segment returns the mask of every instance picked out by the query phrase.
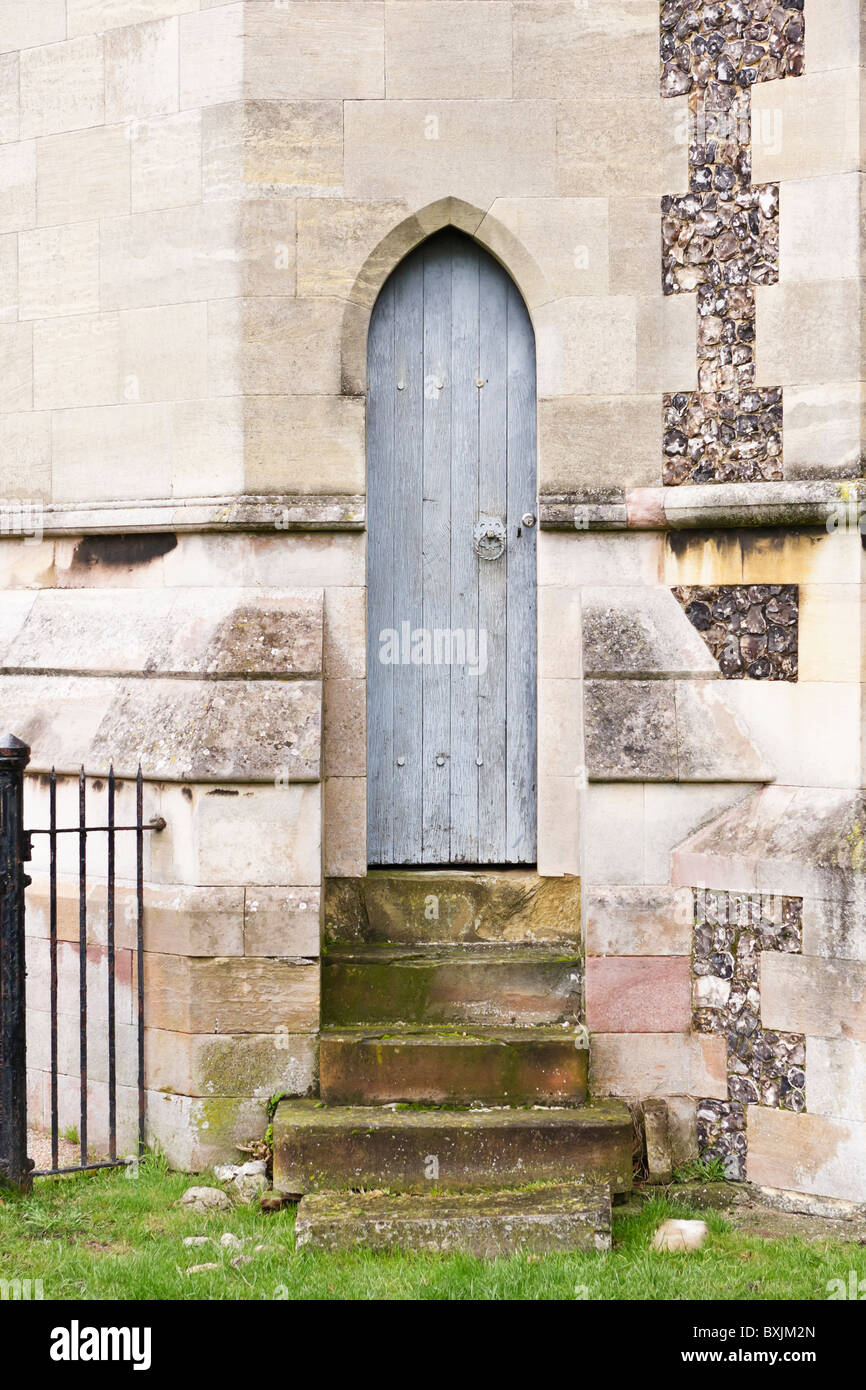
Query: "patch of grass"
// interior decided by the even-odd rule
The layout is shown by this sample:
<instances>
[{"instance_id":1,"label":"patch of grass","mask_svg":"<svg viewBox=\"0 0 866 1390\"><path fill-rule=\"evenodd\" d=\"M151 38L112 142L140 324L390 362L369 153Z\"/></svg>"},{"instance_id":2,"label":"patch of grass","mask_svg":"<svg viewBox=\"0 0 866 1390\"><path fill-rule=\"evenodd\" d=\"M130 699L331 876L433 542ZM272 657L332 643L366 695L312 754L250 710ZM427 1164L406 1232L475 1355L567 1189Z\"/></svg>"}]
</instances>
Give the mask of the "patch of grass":
<instances>
[{"instance_id":1,"label":"patch of grass","mask_svg":"<svg viewBox=\"0 0 866 1390\"><path fill-rule=\"evenodd\" d=\"M704 1157L690 1161L674 1171L672 1177L673 1182L679 1184L691 1182L698 1182L711 1183L728 1181L722 1158L716 1157Z\"/></svg>"},{"instance_id":2,"label":"patch of grass","mask_svg":"<svg viewBox=\"0 0 866 1390\"><path fill-rule=\"evenodd\" d=\"M295 1249L293 1210L263 1215L256 1206L235 1206L229 1211L199 1217L176 1202L190 1185L217 1185L211 1176L169 1173L163 1160L151 1158L140 1165L137 1178L114 1170L38 1181L31 1196L7 1195L0 1207L0 1279L42 1279L45 1299L364 1300L563 1300L579 1299L824 1300L828 1281L853 1270L866 1279L866 1247L792 1239L766 1240L738 1232L717 1212L694 1212L659 1195L614 1216L614 1249L606 1254L519 1256L487 1262L461 1256L345 1254L337 1256ZM688 1255L651 1251L649 1242L659 1222L670 1215L704 1217L711 1231L702 1251ZM242 1239L252 1262L233 1268L230 1260L239 1252L220 1248L219 1237L228 1230ZM186 1235L210 1236L212 1244L187 1248L181 1243ZM190 1266L215 1261L220 1268L198 1275L184 1273Z\"/></svg>"}]
</instances>

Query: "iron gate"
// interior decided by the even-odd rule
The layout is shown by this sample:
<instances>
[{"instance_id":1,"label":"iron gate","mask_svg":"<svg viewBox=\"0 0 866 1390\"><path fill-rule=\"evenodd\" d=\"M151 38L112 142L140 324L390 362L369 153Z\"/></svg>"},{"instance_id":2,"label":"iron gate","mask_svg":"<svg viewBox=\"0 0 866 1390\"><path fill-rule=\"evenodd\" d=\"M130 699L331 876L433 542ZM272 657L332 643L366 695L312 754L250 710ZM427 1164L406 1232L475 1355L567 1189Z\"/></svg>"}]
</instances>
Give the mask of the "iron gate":
<instances>
[{"instance_id":1,"label":"iron gate","mask_svg":"<svg viewBox=\"0 0 866 1390\"><path fill-rule=\"evenodd\" d=\"M74 826L58 826L56 771L50 772L48 826L25 830L23 803L24 775L31 753L27 745L12 735L0 735L0 1174L15 1185L28 1187L33 1177L121 1166L128 1160L117 1156L116 877L117 836L135 835L135 956L137 971L137 1064L139 1152L144 1146L145 1080L144 1076L143 893L145 833L165 829L164 819L143 820L143 777L140 765L136 776L136 808L134 825L116 824L117 783L113 767L108 770L104 823L88 824L87 779L83 766L78 777L78 820ZM23 866L30 861L34 836L47 836L48 848L51 1167L37 1170L27 1155L25 892L31 881ZM79 1068L79 1163L59 1166L58 976L58 843L60 836L77 836ZM88 999L87 952L88 836L107 836L106 915L106 1016L108 1068L108 1158L90 1161L88 1149Z\"/></svg>"}]
</instances>

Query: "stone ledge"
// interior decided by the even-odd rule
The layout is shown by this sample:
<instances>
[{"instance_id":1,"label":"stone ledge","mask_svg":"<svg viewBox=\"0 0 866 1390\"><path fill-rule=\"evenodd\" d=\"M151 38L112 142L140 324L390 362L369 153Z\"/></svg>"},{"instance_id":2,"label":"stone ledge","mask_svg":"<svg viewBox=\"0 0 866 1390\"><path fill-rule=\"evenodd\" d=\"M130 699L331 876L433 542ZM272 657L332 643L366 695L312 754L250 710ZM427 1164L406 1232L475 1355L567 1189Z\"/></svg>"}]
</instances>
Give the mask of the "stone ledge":
<instances>
[{"instance_id":1,"label":"stone ledge","mask_svg":"<svg viewBox=\"0 0 866 1390\"><path fill-rule=\"evenodd\" d=\"M0 535L32 537L37 529L46 536L76 536L92 534L134 534L144 532L209 532L254 531L295 532L345 530L363 531L366 523L366 499L359 495L278 494L186 499L159 498L117 502L50 503L40 507L28 499L11 500L0 508Z\"/></svg>"},{"instance_id":2,"label":"stone ledge","mask_svg":"<svg viewBox=\"0 0 866 1390\"><path fill-rule=\"evenodd\" d=\"M674 886L699 885L731 891L774 893L820 899L834 898L861 906L866 898L866 793L860 790L829 788L805 788L777 785L759 790L723 813L675 848L672 854L672 882Z\"/></svg>"},{"instance_id":3,"label":"stone ledge","mask_svg":"<svg viewBox=\"0 0 866 1390\"><path fill-rule=\"evenodd\" d=\"M257 782L275 784L319 781L321 765L322 682L317 680L198 680L155 678L105 678L86 676L0 675L0 696L8 722L33 749L29 771L75 774L83 763L89 771L106 770L112 762L118 778L134 778L139 764L148 780L208 782Z\"/></svg>"},{"instance_id":4,"label":"stone ledge","mask_svg":"<svg viewBox=\"0 0 866 1390\"><path fill-rule=\"evenodd\" d=\"M709 484L542 494L539 499L539 524L543 530L670 530L754 527L823 526L830 530L857 527L866 505L866 483L859 480L806 480L801 481L730 484Z\"/></svg>"}]
</instances>

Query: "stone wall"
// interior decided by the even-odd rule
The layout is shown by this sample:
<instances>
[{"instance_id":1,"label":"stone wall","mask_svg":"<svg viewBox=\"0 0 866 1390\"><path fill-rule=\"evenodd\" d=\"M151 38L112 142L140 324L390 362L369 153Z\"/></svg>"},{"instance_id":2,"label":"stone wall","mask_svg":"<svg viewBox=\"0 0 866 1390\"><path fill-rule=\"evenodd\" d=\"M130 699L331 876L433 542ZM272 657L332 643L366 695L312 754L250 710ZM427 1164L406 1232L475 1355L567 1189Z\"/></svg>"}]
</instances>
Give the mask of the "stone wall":
<instances>
[{"instance_id":1,"label":"stone wall","mask_svg":"<svg viewBox=\"0 0 866 1390\"><path fill-rule=\"evenodd\" d=\"M477 237L511 272L530 308L539 356L539 873L582 875L595 1090L628 1095L679 1094L727 1105L730 1067L724 1035L693 1028L694 888L736 892L736 881L672 875L676 847L767 785L852 796L861 785L861 547L858 533L861 461L860 224L860 12L855 2L697 5L636 0L598 5L545 0L8 0L0 5L0 488L6 538L1 548L3 679L42 765L145 758L149 796L170 823L149 864L151 1126L176 1161L196 1165L261 1123L262 1094L313 1085L317 938L310 933L314 844L326 876L365 873L364 525L366 332L378 290L404 254L446 223ZM298 592L323 605L323 658L311 676L322 691L321 778L283 779L272 732L291 728L292 649L264 672L257 719L243 727L222 714L215 745L206 668L178 669L191 629L202 642L234 603L287 605ZM778 1156L860 1123L858 1082L822 1103L819 1080L863 1064L837 1017L863 954L856 923L810 950L806 894L802 954L767 953L761 970L841 971L827 1016L781 1016L761 986L762 1026L806 1037L806 1113L751 1106L748 1174L866 1199L861 1181L802 1177ZM235 1074L212 1049L240 999L255 1000ZM275 840L296 802L305 834ZM245 656L222 683L244 685ZM95 596L72 611L66 590ZM36 716L63 702L47 731ZM798 897L795 882L765 890Z\"/></svg>"}]
</instances>

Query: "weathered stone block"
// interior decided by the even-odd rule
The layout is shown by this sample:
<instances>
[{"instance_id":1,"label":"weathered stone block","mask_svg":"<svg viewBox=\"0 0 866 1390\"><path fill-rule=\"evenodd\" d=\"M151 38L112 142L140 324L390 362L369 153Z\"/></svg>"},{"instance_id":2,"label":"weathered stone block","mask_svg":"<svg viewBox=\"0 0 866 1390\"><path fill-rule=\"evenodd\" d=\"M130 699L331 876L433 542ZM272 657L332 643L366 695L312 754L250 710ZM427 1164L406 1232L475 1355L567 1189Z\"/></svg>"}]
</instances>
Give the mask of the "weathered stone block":
<instances>
[{"instance_id":1,"label":"weathered stone block","mask_svg":"<svg viewBox=\"0 0 866 1390\"><path fill-rule=\"evenodd\" d=\"M198 0L68 0L68 37L72 37L135 25L196 11L199 7Z\"/></svg>"},{"instance_id":2,"label":"weathered stone block","mask_svg":"<svg viewBox=\"0 0 866 1390\"><path fill-rule=\"evenodd\" d=\"M587 954L591 956L686 956L691 950L693 908L690 890L648 885L636 887L593 887L586 890L586 911L585 934Z\"/></svg>"},{"instance_id":3,"label":"weathered stone block","mask_svg":"<svg viewBox=\"0 0 866 1390\"><path fill-rule=\"evenodd\" d=\"M591 1030L606 1033L663 1033L684 1032L691 1026L689 957L671 956L644 956L640 957L588 957L586 964L586 1022Z\"/></svg>"},{"instance_id":4,"label":"weathered stone block","mask_svg":"<svg viewBox=\"0 0 866 1390\"><path fill-rule=\"evenodd\" d=\"M522 0L514 6L514 67L516 96L605 97L610 93L611 76L615 71L623 96L656 96L657 74L658 16L654 5L643 0L629 0L618 9L615 23L567 0Z\"/></svg>"},{"instance_id":5,"label":"weathered stone block","mask_svg":"<svg viewBox=\"0 0 866 1390\"><path fill-rule=\"evenodd\" d=\"M36 322L33 327L34 400L37 409L73 409L77 407L108 405L119 402L121 394L120 359L120 324L116 314L85 314Z\"/></svg>"},{"instance_id":6,"label":"weathered stone block","mask_svg":"<svg viewBox=\"0 0 866 1390\"><path fill-rule=\"evenodd\" d=\"M215 1036L211 1033L179 1033L148 1027L145 1033L145 1066L149 1089L193 1097L257 1097L267 1099L278 1092L301 1096L311 1091L315 1074L315 1040L309 1033L290 1033L281 1025L282 1031L268 1034L239 1034Z\"/></svg>"},{"instance_id":7,"label":"weathered stone block","mask_svg":"<svg viewBox=\"0 0 866 1390\"><path fill-rule=\"evenodd\" d=\"M59 771L74 771L84 759L90 767L107 767L112 760L119 777L133 777L140 761L148 777L167 780L287 782L318 780L321 756L321 685L314 681L227 681L214 684L181 680L112 680L90 677L48 677L35 675L2 677L3 697L12 722L34 746L33 767L55 765ZM67 717L50 728L47 711L64 708Z\"/></svg>"},{"instance_id":8,"label":"weathered stone block","mask_svg":"<svg viewBox=\"0 0 866 1390\"><path fill-rule=\"evenodd\" d=\"M4 495L26 498L36 501L51 499L52 488L51 417L47 412L24 412L0 416L0 483Z\"/></svg>"},{"instance_id":9,"label":"weathered stone block","mask_svg":"<svg viewBox=\"0 0 866 1390\"><path fill-rule=\"evenodd\" d=\"M102 223L100 247L101 302L103 308L133 308L231 297L239 292L240 275L238 237L240 213L236 204L226 202L140 213L127 218L110 219Z\"/></svg>"},{"instance_id":10,"label":"weathered stone block","mask_svg":"<svg viewBox=\"0 0 866 1390\"><path fill-rule=\"evenodd\" d=\"M375 0L290 0L276 7L270 0L253 0L245 8L245 93L254 99L303 100L326 98L344 99L381 97L385 95L384 5Z\"/></svg>"},{"instance_id":11,"label":"weathered stone block","mask_svg":"<svg viewBox=\"0 0 866 1390\"><path fill-rule=\"evenodd\" d=\"M0 7L0 51L27 49L55 43L66 38L66 0L42 0L39 5L21 4L19 0L4 0Z\"/></svg>"},{"instance_id":12,"label":"weathered stone block","mask_svg":"<svg viewBox=\"0 0 866 1390\"><path fill-rule=\"evenodd\" d=\"M236 1144L263 1138L267 1123L266 1100L259 1098L209 1096L205 1098L174 1095L148 1089L146 1097L147 1142L157 1144L173 1168L189 1171L200 1171L217 1163L234 1162L238 1156Z\"/></svg>"},{"instance_id":13,"label":"weathered stone block","mask_svg":"<svg viewBox=\"0 0 866 1390\"><path fill-rule=\"evenodd\" d=\"M20 233L18 240L19 288L19 314L22 319L37 319L95 312L100 308L99 273L99 223L89 222L66 227L46 228Z\"/></svg>"},{"instance_id":14,"label":"weathered stone block","mask_svg":"<svg viewBox=\"0 0 866 1390\"><path fill-rule=\"evenodd\" d=\"M810 1113L866 1123L866 1043L840 1036L831 1039L810 1037L807 1044L808 1056L808 1109Z\"/></svg>"},{"instance_id":15,"label":"weathered stone block","mask_svg":"<svg viewBox=\"0 0 866 1390\"><path fill-rule=\"evenodd\" d=\"M621 196L662 195L684 184L686 175L686 151L678 130L679 113L673 109L677 103L660 101L657 97L616 96L606 93L597 97L557 101L556 150L557 193L561 196L609 197L613 188Z\"/></svg>"},{"instance_id":16,"label":"weathered stone block","mask_svg":"<svg viewBox=\"0 0 866 1390\"><path fill-rule=\"evenodd\" d=\"M589 777L598 780L675 780L677 775L677 735L673 682L620 680L612 681L587 680L585 688L585 734Z\"/></svg>"},{"instance_id":17,"label":"weathered stone block","mask_svg":"<svg viewBox=\"0 0 866 1390\"><path fill-rule=\"evenodd\" d=\"M583 660L585 674L590 677L616 677L625 675L635 678L688 675L718 676L718 669L706 647L692 627L684 621L682 611L671 593L663 589L632 589L618 588L585 588L582 599L583 619Z\"/></svg>"},{"instance_id":18,"label":"weathered stone block","mask_svg":"<svg viewBox=\"0 0 866 1390\"><path fill-rule=\"evenodd\" d=\"M364 875L367 869L366 834L367 828L366 777L334 777L325 779L323 820L324 834L324 858L323 871L325 875L335 877Z\"/></svg>"},{"instance_id":19,"label":"weathered stone block","mask_svg":"<svg viewBox=\"0 0 866 1390\"><path fill-rule=\"evenodd\" d=\"M0 232L7 233L34 227L36 220L36 141L29 141L0 146L0 194L2 198L0 209Z\"/></svg>"},{"instance_id":20,"label":"weathered stone block","mask_svg":"<svg viewBox=\"0 0 866 1390\"><path fill-rule=\"evenodd\" d=\"M245 892L244 913L244 952L253 956L295 956L318 957L320 950L320 889L316 885L300 888L250 888Z\"/></svg>"},{"instance_id":21,"label":"weathered stone block","mask_svg":"<svg viewBox=\"0 0 866 1390\"><path fill-rule=\"evenodd\" d=\"M289 1033L313 1032L318 1027L319 968L317 963L247 957L207 958L145 953L145 988L148 1001L148 1023L151 1028L185 1033L274 1034L279 1028Z\"/></svg>"},{"instance_id":22,"label":"weathered stone block","mask_svg":"<svg viewBox=\"0 0 866 1390\"><path fill-rule=\"evenodd\" d=\"M0 329L0 412L27 412L33 407L33 329L31 324L1 324Z\"/></svg>"},{"instance_id":23,"label":"weathered stone block","mask_svg":"<svg viewBox=\"0 0 866 1390\"><path fill-rule=\"evenodd\" d=\"M408 215L408 205L402 200L377 200L368 202L352 198L317 198L302 199L297 214L298 292L304 296L329 295L353 299L371 308L385 279L395 263L423 238L423 230L417 219Z\"/></svg>"},{"instance_id":24,"label":"weathered stone block","mask_svg":"<svg viewBox=\"0 0 866 1390\"><path fill-rule=\"evenodd\" d=\"M535 325L538 359L538 389L541 396L636 394L637 305L635 300L625 297L583 295L552 301L537 312Z\"/></svg>"},{"instance_id":25,"label":"weathered stone block","mask_svg":"<svg viewBox=\"0 0 866 1390\"><path fill-rule=\"evenodd\" d=\"M269 396L246 401L246 482L249 490L256 493L287 492L359 493L363 491L365 474L364 401L334 394L318 396ZM316 470L310 470L310 457L316 457Z\"/></svg>"},{"instance_id":26,"label":"weathered stone block","mask_svg":"<svg viewBox=\"0 0 866 1390\"><path fill-rule=\"evenodd\" d=\"M451 195L484 210L507 189L514 197L551 195L556 192L554 163L555 111L552 102L469 101L453 100L431 112L429 101L382 102L369 100L345 102L345 190L348 197L361 199L402 198L417 206ZM572 191L584 195L597 191L581 187Z\"/></svg>"},{"instance_id":27,"label":"weathered stone block","mask_svg":"<svg viewBox=\"0 0 866 1390\"><path fill-rule=\"evenodd\" d=\"M178 111L179 87L179 45L178 24L176 18L166 18L110 30L105 35L105 121L110 124Z\"/></svg>"},{"instance_id":28,"label":"weathered stone block","mask_svg":"<svg viewBox=\"0 0 866 1390\"><path fill-rule=\"evenodd\" d=\"M682 1094L697 1097L715 1097L726 1101L728 1094L725 1039L719 1035L703 1036L684 1033L668 1034L656 1033L624 1034L594 1033L591 1040L590 1059L590 1084L593 1095L639 1096Z\"/></svg>"},{"instance_id":29,"label":"weathered stone block","mask_svg":"<svg viewBox=\"0 0 866 1390\"><path fill-rule=\"evenodd\" d=\"M774 952L762 954L761 965L762 1022L767 1027L824 1038L845 1037L852 1040L866 1041L866 963L860 961L811 958Z\"/></svg>"},{"instance_id":30,"label":"weathered stone block","mask_svg":"<svg viewBox=\"0 0 866 1390\"><path fill-rule=\"evenodd\" d=\"M127 130L117 127L94 127L89 130L47 137L38 142L38 220L40 225L69 223L123 215L130 211L130 139Z\"/></svg>"},{"instance_id":31,"label":"weathered stone block","mask_svg":"<svg viewBox=\"0 0 866 1390\"><path fill-rule=\"evenodd\" d=\"M27 138L100 125L104 119L104 58L102 37L94 35L26 49L20 55L21 109L21 137Z\"/></svg>"},{"instance_id":32,"label":"weathered stone block","mask_svg":"<svg viewBox=\"0 0 866 1390\"><path fill-rule=\"evenodd\" d=\"M538 401L539 471L542 490L554 492L606 486L613 476L623 486L651 486L660 482L658 401L655 396L558 396Z\"/></svg>"},{"instance_id":33,"label":"weathered stone block","mask_svg":"<svg viewBox=\"0 0 866 1390\"><path fill-rule=\"evenodd\" d=\"M866 1124L755 1106L748 1108L747 1138L748 1146L747 1176L751 1182L776 1188L790 1189L862 1203L866 1200Z\"/></svg>"},{"instance_id":34,"label":"weathered stone block","mask_svg":"<svg viewBox=\"0 0 866 1390\"><path fill-rule=\"evenodd\" d=\"M226 3L214 8L208 8L199 13L183 14L179 21L179 100L181 109L209 106L240 99L244 93L244 41L245 13L249 7L244 3Z\"/></svg>"},{"instance_id":35,"label":"weathered stone block","mask_svg":"<svg viewBox=\"0 0 866 1390\"><path fill-rule=\"evenodd\" d=\"M131 152L131 211L135 213L198 203L202 196L202 115L197 109L149 119L133 125L129 132Z\"/></svg>"},{"instance_id":36,"label":"weathered stone block","mask_svg":"<svg viewBox=\"0 0 866 1390\"><path fill-rule=\"evenodd\" d=\"M422 98L436 99L509 97L512 93L512 19L509 7L480 0L469 8L452 0L431 6L424 0L395 0L385 6L385 80L387 97L392 100ZM483 63L477 58L483 52Z\"/></svg>"}]
</instances>

